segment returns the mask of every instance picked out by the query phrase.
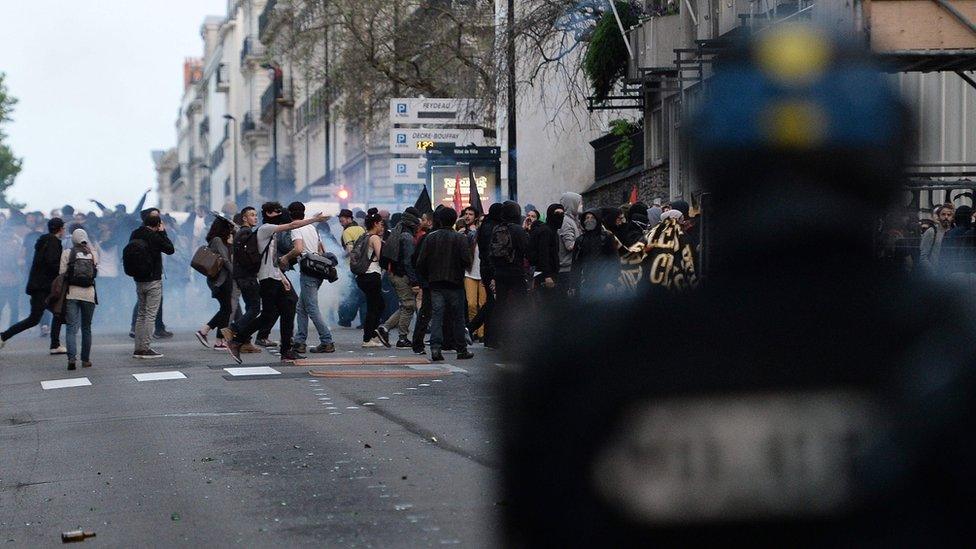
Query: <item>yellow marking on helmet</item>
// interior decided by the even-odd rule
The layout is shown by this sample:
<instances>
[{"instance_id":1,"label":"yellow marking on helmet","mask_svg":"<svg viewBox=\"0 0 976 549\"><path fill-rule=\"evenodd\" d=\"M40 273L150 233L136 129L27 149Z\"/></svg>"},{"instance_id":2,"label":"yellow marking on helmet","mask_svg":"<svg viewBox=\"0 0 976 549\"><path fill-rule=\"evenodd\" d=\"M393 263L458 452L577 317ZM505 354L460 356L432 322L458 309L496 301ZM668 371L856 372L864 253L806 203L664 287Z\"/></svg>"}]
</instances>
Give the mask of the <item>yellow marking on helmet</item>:
<instances>
[{"instance_id":1,"label":"yellow marking on helmet","mask_svg":"<svg viewBox=\"0 0 976 549\"><path fill-rule=\"evenodd\" d=\"M772 104L765 109L760 122L765 135L769 143L775 146L791 149L805 149L814 147L822 143L825 136L827 125L827 118L821 107L814 102L791 100Z\"/></svg>"},{"instance_id":2,"label":"yellow marking on helmet","mask_svg":"<svg viewBox=\"0 0 976 549\"><path fill-rule=\"evenodd\" d=\"M788 25L781 28L773 28L759 40L756 50L756 56L759 67L772 79L783 85L790 86L805 86L817 81L825 71L831 55L831 47L826 37L811 27L800 25Z\"/></svg>"}]
</instances>

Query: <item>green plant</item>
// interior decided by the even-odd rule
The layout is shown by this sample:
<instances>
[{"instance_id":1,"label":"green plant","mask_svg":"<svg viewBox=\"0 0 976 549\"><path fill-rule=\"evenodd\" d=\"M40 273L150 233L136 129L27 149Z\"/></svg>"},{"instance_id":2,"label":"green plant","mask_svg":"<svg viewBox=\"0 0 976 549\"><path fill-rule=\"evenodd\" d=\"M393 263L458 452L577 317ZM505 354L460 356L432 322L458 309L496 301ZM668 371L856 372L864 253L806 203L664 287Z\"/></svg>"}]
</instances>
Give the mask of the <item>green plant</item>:
<instances>
[{"instance_id":1,"label":"green plant","mask_svg":"<svg viewBox=\"0 0 976 549\"><path fill-rule=\"evenodd\" d=\"M624 119L615 119L610 122L610 134L622 138L612 154L612 160L614 167L620 170L624 169L630 166L632 159L632 155L635 145L631 136L641 129L641 124L632 122Z\"/></svg>"},{"instance_id":2,"label":"green plant","mask_svg":"<svg viewBox=\"0 0 976 549\"><path fill-rule=\"evenodd\" d=\"M612 11L608 9L601 16L593 32L583 60L583 69L590 83L595 101L604 103L618 81L626 76L629 59L628 49ZM624 30L639 23L632 6L626 2L615 2Z\"/></svg>"}]
</instances>

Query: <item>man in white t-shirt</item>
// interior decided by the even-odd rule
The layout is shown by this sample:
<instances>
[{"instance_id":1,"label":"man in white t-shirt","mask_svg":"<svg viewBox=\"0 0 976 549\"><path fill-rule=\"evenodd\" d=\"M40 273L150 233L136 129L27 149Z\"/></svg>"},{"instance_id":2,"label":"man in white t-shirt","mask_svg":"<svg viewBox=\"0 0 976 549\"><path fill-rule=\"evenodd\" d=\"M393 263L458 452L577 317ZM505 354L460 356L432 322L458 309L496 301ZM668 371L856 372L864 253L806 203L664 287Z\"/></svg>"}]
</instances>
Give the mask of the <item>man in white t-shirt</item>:
<instances>
[{"instance_id":1,"label":"man in white t-shirt","mask_svg":"<svg viewBox=\"0 0 976 549\"><path fill-rule=\"evenodd\" d=\"M238 364L242 363L240 356L240 348L256 332L263 326L270 326L280 315L281 349L281 361L292 361L303 357L294 352L291 342L294 328L295 310L298 297L289 281L282 273L276 260L276 233L288 231L327 220L328 216L319 213L307 219L284 223L283 208L279 202L269 202L262 205L263 223L256 230L258 248L263 256L257 274L261 299L261 315L252 322L240 327L240 331L232 334L232 338L228 338L227 347L232 357Z\"/></svg>"},{"instance_id":2,"label":"man in white t-shirt","mask_svg":"<svg viewBox=\"0 0 976 549\"><path fill-rule=\"evenodd\" d=\"M316 353L334 353L335 349L332 333L322 317L318 302L318 293L323 280L306 274L300 271L300 295L297 307L297 316L296 331L293 343L295 353L311 352ZM325 251L316 227L310 224L291 231L293 249L280 259L281 268L289 267L292 261L309 253L324 254ZM300 202L293 202L287 208L293 220L302 220L305 216L305 206ZM319 335L320 345L308 348L307 344L309 319L313 323Z\"/></svg>"}]
</instances>

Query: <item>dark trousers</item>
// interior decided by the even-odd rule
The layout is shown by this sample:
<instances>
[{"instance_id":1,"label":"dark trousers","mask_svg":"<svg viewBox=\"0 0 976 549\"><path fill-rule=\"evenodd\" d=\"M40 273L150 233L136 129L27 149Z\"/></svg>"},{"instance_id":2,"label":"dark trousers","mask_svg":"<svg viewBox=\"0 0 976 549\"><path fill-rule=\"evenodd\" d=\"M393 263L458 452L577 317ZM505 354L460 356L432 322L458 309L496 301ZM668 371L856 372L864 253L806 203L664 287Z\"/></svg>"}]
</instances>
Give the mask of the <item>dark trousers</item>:
<instances>
[{"instance_id":1,"label":"dark trousers","mask_svg":"<svg viewBox=\"0 0 976 549\"><path fill-rule=\"evenodd\" d=\"M417 319L414 327L413 340L412 342L414 349L422 349L424 346L424 340L431 322L432 314L432 290L427 286L423 291L422 303L417 315Z\"/></svg>"},{"instance_id":2,"label":"dark trousers","mask_svg":"<svg viewBox=\"0 0 976 549\"><path fill-rule=\"evenodd\" d=\"M30 294L30 304L31 310L29 316L13 325L7 330L0 334L0 339L7 341L16 335L33 327L39 324L46 308L46 302L50 292L41 291ZM50 348L54 349L60 346L60 334L62 323L56 316L51 324L50 341Z\"/></svg>"},{"instance_id":3,"label":"dark trousers","mask_svg":"<svg viewBox=\"0 0 976 549\"><path fill-rule=\"evenodd\" d=\"M431 350L439 350L445 347L450 347L460 352L466 350L466 342L464 338L464 334L466 303L463 287L447 289L431 289L431 304L432 311L431 322ZM445 330L445 326L450 326L451 330Z\"/></svg>"},{"instance_id":4,"label":"dark trousers","mask_svg":"<svg viewBox=\"0 0 976 549\"><path fill-rule=\"evenodd\" d=\"M244 314L237 320L229 325L234 332L240 332L243 326L247 326L254 322L259 316L261 312L261 301L260 288L256 278L243 278L235 280L244 302L245 310Z\"/></svg>"},{"instance_id":5,"label":"dark trousers","mask_svg":"<svg viewBox=\"0 0 976 549\"><path fill-rule=\"evenodd\" d=\"M366 297L367 312L363 324L363 341L366 342L376 336L376 329L380 323L380 319L385 305L382 290L381 274L377 273L366 273L368 274L357 275L356 280L358 287L362 290Z\"/></svg>"},{"instance_id":6,"label":"dark trousers","mask_svg":"<svg viewBox=\"0 0 976 549\"><path fill-rule=\"evenodd\" d=\"M163 299L161 296L160 301L160 305L157 312L154 328L157 333L165 330L165 325L163 319ZM136 321L138 309L138 303L133 306L130 328L131 332L135 330Z\"/></svg>"},{"instance_id":7,"label":"dark trousers","mask_svg":"<svg viewBox=\"0 0 976 549\"><path fill-rule=\"evenodd\" d=\"M261 313L254 321L240 326L241 330L236 333L235 342L244 343L248 341L252 335L260 329L271 328L280 315L281 350L286 350L291 348L294 327L295 313L298 300L298 296L293 288L286 289L281 281L273 279L264 279L259 282L259 287L261 302Z\"/></svg>"},{"instance_id":8,"label":"dark trousers","mask_svg":"<svg viewBox=\"0 0 976 549\"><path fill-rule=\"evenodd\" d=\"M232 281L228 278L223 285L212 291L212 296L218 301L219 309L211 319L206 323L210 328L217 331L217 339L223 339L220 329L228 326L232 309L231 300L233 285Z\"/></svg>"},{"instance_id":9,"label":"dark trousers","mask_svg":"<svg viewBox=\"0 0 976 549\"><path fill-rule=\"evenodd\" d=\"M484 325L484 341L485 345L491 347L497 345L496 334L492 329L491 317L496 303L495 295L490 288L490 280L482 278L482 283L485 287L486 291L486 303L480 308L475 316L468 324L468 330L473 334Z\"/></svg>"},{"instance_id":10,"label":"dark trousers","mask_svg":"<svg viewBox=\"0 0 976 549\"><path fill-rule=\"evenodd\" d=\"M498 343L503 345L512 340L511 335L512 331L511 324L520 308L526 301L526 280L521 276L499 276L495 278L496 294L496 303L490 319L489 330L495 332L493 339Z\"/></svg>"}]
</instances>

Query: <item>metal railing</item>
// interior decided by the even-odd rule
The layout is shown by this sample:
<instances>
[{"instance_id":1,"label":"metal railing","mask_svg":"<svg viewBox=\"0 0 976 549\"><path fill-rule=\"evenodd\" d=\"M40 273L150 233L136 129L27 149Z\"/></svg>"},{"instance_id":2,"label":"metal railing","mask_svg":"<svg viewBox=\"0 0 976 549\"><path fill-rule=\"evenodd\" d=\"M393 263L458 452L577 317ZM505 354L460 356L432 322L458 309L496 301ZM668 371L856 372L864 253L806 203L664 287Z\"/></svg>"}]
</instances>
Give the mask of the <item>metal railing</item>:
<instances>
[{"instance_id":1,"label":"metal railing","mask_svg":"<svg viewBox=\"0 0 976 549\"><path fill-rule=\"evenodd\" d=\"M177 166L171 173L170 178L170 182L171 186L175 186L177 182L181 179L182 175L181 166L177 164Z\"/></svg>"},{"instance_id":2,"label":"metal railing","mask_svg":"<svg viewBox=\"0 0 976 549\"><path fill-rule=\"evenodd\" d=\"M258 19L258 38L264 43L270 36L269 30L277 3L277 0L268 0L263 10Z\"/></svg>"},{"instance_id":3,"label":"metal railing","mask_svg":"<svg viewBox=\"0 0 976 549\"><path fill-rule=\"evenodd\" d=\"M246 65L248 59L252 57L262 57L265 53L264 45L252 36L248 36L244 41L241 51L241 64L242 66Z\"/></svg>"},{"instance_id":4,"label":"metal railing","mask_svg":"<svg viewBox=\"0 0 976 549\"><path fill-rule=\"evenodd\" d=\"M258 123L259 117L252 112L246 112L241 123L241 130L242 134L245 133L258 130Z\"/></svg>"}]
</instances>

